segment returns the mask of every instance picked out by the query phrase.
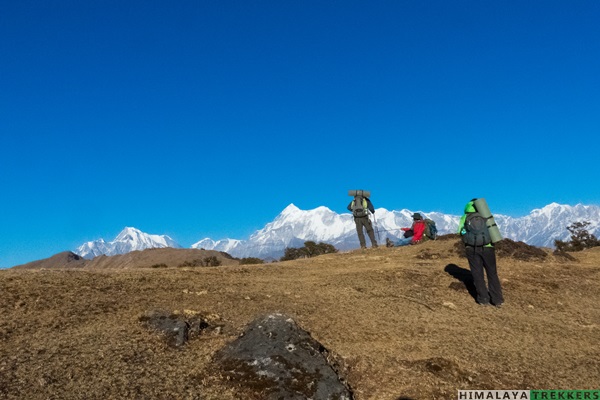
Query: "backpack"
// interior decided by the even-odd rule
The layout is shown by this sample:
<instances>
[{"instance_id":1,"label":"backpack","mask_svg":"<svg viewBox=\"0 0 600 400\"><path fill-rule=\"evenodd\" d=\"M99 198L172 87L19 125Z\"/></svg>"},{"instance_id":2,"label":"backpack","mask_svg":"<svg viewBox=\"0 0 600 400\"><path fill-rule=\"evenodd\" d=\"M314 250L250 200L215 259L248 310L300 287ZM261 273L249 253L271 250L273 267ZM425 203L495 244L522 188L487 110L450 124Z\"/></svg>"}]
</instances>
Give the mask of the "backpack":
<instances>
[{"instance_id":1,"label":"backpack","mask_svg":"<svg viewBox=\"0 0 600 400\"><path fill-rule=\"evenodd\" d=\"M434 221L430 219L425 219L425 229L424 233L427 238L432 240L436 240L437 238L437 229L435 221Z\"/></svg>"},{"instance_id":2,"label":"backpack","mask_svg":"<svg viewBox=\"0 0 600 400\"><path fill-rule=\"evenodd\" d=\"M467 214L464 224L465 234L461 236L464 243L469 246L484 246L492 242L488 228L486 224L486 219L477 212Z\"/></svg>"},{"instance_id":3,"label":"backpack","mask_svg":"<svg viewBox=\"0 0 600 400\"><path fill-rule=\"evenodd\" d=\"M358 218L367 216L368 214L368 209L367 202L365 198L361 196L355 196L354 201L353 199L351 207L354 218L355 217L359 217Z\"/></svg>"}]
</instances>

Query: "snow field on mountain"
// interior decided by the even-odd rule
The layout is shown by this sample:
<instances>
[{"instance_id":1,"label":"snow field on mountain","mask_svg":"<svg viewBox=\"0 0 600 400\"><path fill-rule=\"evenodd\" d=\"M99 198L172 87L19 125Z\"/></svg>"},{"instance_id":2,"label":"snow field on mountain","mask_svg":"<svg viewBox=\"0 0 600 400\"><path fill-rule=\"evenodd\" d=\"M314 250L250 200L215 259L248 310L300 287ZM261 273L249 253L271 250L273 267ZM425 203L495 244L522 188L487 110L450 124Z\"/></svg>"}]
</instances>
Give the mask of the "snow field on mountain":
<instances>
[{"instance_id":1,"label":"snow field on mountain","mask_svg":"<svg viewBox=\"0 0 600 400\"><path fill-rule=\"evenodd\" d=\"M354 221L350 213L339 214L323 206L310 210L302 210L290 203L276 218L254 233L246 240L228 238L217 240L205 238L191 245L190 248L224 251L235 257L258 257L266 259L277 259L282 255L286 247L301 247L305 241L323 242L331 244L341 250L345 250L359 247ZM542 208L533 210L529 215L517 218L498 214L493 215L503 237L541 247L552 247L555 239L568 240L570 234L566 228L574 222L587 221L591 223L588 230L597 236L600 234L600 206L579 205L574 206L552 203ZM148 248L183 247L168 236L148 234L127 226L113 241L107 242L101 239L85 243L74 252L85 258L91 258L101 255L115 255ZM394 241L402 235L401 227L411 227L413 212L419 212L425 217L435 221L440 235L456 232L461 215L406 210L390 211L379 207L371 217L376 231L376 237L381 245L388 237Z\"/></svg>"}]
</instances>

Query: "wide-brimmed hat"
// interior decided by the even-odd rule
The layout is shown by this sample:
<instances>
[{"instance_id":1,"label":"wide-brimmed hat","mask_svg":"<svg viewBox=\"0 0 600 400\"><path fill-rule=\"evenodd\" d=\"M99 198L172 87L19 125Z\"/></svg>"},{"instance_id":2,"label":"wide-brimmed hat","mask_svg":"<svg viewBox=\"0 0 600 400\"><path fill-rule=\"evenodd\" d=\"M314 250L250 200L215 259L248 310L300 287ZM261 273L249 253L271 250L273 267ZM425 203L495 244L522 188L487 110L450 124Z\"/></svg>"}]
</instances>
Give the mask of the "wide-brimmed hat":
<instances>
[{"instance_id":1,"label":"wide-brimmed hat","mask_svg":"<svg viewBox=\"0 0 600 400\"><path fill-rule=\"evenodd\" d=\"M414 213L412 216L413 219L416 220L421 220L422 218L421 214L419 213Z\"/></svg>"}]
</instances>

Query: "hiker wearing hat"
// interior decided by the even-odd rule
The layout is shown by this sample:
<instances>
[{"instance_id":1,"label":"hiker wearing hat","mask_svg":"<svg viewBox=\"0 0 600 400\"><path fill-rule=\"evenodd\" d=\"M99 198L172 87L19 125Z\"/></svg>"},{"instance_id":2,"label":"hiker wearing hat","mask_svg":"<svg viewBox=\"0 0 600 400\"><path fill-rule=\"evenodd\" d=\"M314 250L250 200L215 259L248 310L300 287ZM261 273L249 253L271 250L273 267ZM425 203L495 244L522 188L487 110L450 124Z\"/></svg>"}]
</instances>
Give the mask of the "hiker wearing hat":
<instances>
[{"instance_id":1,"label":"hiker wearing hat","mask_svg":"<svg viewBox=\"0 0 600 400\"><path fill-rule=\"evenodd\" d=\"M477 294L477 303L483 306L488 306L492 304L497 307L501 307L504 301L500 282L497 272L495 250L486 220L477 209L477 203L478 199L474 199L466 204L463 215L459 223L458 231L465 246L465 251L469 264ZM487 287L484 277L484 269L488 283ZM487 208L487 204L481 207Z\"/></svg>"},{"instance_id":2,"label":"hiker wearing hat","mask_svg":"<svg viewBox=\"0 0 600 400\"><path fill-rule=\"evenodd\" d=\"M426 226L425 222L422 217L420 213L415 213L412 215L413 221L411 228L401 228L401 230L405 232L405 237L399 240L394 244L388 239L386 244L388 247L399 246L403 246L412 244L416 244L420 243L423 238Z\"/></svg>"}]
</instances>

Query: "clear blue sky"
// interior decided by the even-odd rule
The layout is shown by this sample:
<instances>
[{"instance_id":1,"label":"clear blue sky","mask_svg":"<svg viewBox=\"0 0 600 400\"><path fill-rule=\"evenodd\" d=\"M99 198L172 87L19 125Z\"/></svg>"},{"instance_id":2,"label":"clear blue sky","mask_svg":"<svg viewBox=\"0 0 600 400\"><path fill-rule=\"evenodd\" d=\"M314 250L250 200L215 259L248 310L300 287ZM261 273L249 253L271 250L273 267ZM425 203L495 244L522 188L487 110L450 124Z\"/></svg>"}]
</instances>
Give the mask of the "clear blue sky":
<instances>
[{"instance_id":1,"label":"clear blue sky","mask_svg":"<svg viewBox=\"0 0 600 400\"><path fill-rule=\"evenodd\" d=\"M305 210L324 205L337 212L345 212L348 189L370 189L375 207L459 213L471 197L485 197L494 212L519 217L555 201L564 204L600 204L599 165L600 125L600 2L596 1L242 1L19 1L3 2L0 15L0 268L48 257L100 237L111 241L125 225L155 234L167 234L186 247L205 237L244 239L271 220L290 202Z\"/></svg>"}]
</instances>

